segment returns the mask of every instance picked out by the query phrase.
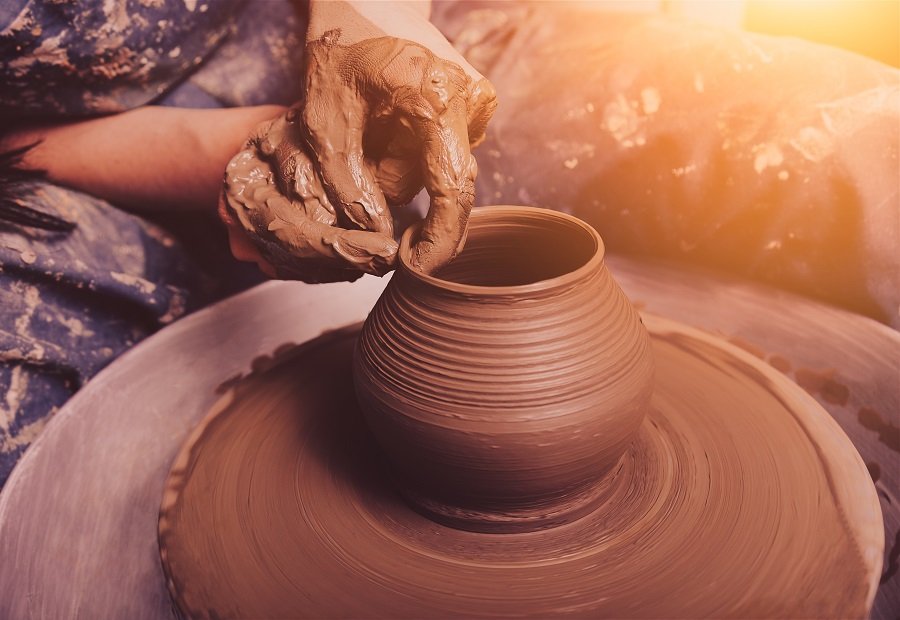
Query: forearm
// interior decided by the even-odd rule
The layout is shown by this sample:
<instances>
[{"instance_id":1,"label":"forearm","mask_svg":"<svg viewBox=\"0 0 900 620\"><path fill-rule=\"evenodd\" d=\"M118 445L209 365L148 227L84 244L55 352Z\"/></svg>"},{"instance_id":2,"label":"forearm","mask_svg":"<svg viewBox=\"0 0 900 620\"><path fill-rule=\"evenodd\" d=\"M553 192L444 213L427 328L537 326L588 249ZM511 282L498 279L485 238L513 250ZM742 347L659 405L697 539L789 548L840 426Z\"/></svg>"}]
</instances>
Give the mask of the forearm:
<instances>
[{"instance_id":1,"label":"forearm","mask_svg":"<svg viewBox=\"0 0 900 620\"><path fill-rule=\"evenodd\" d=\"M442 59L448 60L461 66L470 78L476 83L484 77L474 69L429 20L431 5L430 0L373 2L364 0L359 1L345 0L312 0L310 4L310 15L306 42L319 40L326 31L340 30L339 44L352 45L362 40L388 36L420 44Z\"/></svg>"},{"instance_id":2,"label":"forearm","mask_svg":"<svg viewBox=\"0 0 900 620\"><path fill-rule=\"evenodd\" d=\"M431 4L429 0L371 2L347 0L311 0L310 5L310 14L307 41L320 38L327 30L341 29L343 39L349 43L361 40L385 35L409 39L410 28L429 20Z\"/></svg>"},{"instance_id":3,"label":"forearm","mask_svg":"<svg viewBox=\"0 0 900 620\"><path fill-rule=\"evenodd\" d=\"M44 170L49 180L107 200L120 207L138 211L170 209L213 210L216 206L225 167L229 160L241 147L256 125L283 112L279 105L217 110L204 110L156 107L145 107L112 116L60 124L31 126L11 132L0 139L0 151L40 142L27 153L22 163L22 168Z\"/></svg>"}]
</instances>

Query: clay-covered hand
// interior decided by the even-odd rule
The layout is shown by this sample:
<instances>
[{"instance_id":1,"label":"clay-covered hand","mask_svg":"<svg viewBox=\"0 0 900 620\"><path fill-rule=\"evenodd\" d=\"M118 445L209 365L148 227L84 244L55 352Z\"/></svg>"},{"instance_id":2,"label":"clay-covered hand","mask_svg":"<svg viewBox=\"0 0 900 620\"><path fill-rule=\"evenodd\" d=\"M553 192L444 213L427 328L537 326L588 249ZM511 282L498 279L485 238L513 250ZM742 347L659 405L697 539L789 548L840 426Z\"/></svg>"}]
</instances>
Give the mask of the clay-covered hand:
<instances>
[{"instance_id":1,"label":"clay-covered hand","mask_svg":"<svg viewBox=\"0 0 900 620\"><path fill-rule=\"evenodd\" d=\"M226 169L224 190L219 206L220 216L228 228L232 252L238 259L256 262L264 273L272 277L303 280L312 283L355 280L367 272L382 275L393 265L398 245L389 233L346 228L327 195L307 151L305 130L299 119L299 108L293 107L276 119L259 124L240 152L230 161Z\"/></svg>"},{"instance_id":2,"label":"clay-covered hand","mask_svg":"<svg viewBox=\"0 0 900 620\"><path fill-rule=\"evenodd\" d=\"M486 126L497 104L494 89L427 20L427 3L328 1L311 2L305 69L305 97L285 117L260 127L226 171L226 190L219 210L229 227L233 252L240 258L257 261L267 274L313 281L353 279L363 272L383 274L396 263L396 248L390 207L406 204L424 187L431 196L430 208L410 256L412 265L430 273L451 260L462 246L473 200L477 167L470 149L483 139Z\"/></svg>"},{"instance_id":3,"label":"clay-covered hand","mask_svg":"<svg viewBox=\"0 0 900 620\"><path fill-rule=\"evenodd\" d=\"M448 55L455 53L443 37L431 46L392 36L366 37L352 44L343 40L341 29L331 29L307 44L306 95L301 118L326 191L339 213L358 228L392 235L392 222L388 207L408 203L424 186L430 197L430 207L410 257L413 267L430 273L452 260L464 242L467 220L474 201L474 181L478 169L470 148L483 139L486 126L496 106L496 96L490 83L471 68L438 56L432 49L436 48Z\"/></svg>"}]
</instances>

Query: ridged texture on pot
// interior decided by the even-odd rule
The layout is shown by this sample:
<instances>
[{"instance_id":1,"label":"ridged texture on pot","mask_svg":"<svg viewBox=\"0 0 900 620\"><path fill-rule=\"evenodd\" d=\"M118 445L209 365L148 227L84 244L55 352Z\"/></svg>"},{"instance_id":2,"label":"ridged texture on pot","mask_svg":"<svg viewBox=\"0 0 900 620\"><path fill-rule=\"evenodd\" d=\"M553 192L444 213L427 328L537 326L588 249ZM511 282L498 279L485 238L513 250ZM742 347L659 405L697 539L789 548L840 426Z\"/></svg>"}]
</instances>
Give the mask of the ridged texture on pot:
<instances>
[{"instance_id":1,"label":"ridged texture on pot","mask_svg":"<svg viewBox=\"0 0 900 620\"><path fill-rule=\"evenodd\" d=\"M556 234L555 244L573 234L573 244L592 243L581 266L557 278L516 287L450 286L401 268L367 319L357 348L354 367L356 390L368 423L392 464L402 489L415 505L438 519L466 529L504 531L549 527L574 519L589 510L600 478L619 460L644 418L652 389L653 368L648 335L633 308L602 263L602 245L596 232L572 217L537 209L490 208L476 211L471 220L468 246L446 273L454 282L509 281L509 277L490 271L510 268L504 256L527 248L516 248L516 235L522 231L524 238L546 227ZM537 247L530 254L554 249Z\"/></svg>"}]
</instances>

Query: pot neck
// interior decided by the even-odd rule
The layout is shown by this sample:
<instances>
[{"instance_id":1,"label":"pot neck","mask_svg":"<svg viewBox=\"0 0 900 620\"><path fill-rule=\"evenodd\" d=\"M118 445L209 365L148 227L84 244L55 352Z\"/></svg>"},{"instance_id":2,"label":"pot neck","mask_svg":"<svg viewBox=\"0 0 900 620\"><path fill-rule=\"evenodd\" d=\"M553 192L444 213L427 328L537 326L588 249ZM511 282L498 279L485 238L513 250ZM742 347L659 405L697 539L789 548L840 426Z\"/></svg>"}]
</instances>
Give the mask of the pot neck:
<instances>
[{"instance_id":1,"label":"pot neck","mask_svg":"<svg viewBox=\"0 0 900 620\"><path fill-rule=\"evenodd\" d=\"M413 267L410 262L412 247L421 230L422 222L412 225L403 234L400 245L398 270L402 276L435 293L485 299L498 298L524 298L554 294L589 280L603 271L605 249L600 235L590 225L571 215L547 209L506 205L474 208L469 220L468 239L466 246L454 262L435 274L426 274ZM482 282L493 277L498 284ZM533 280L527 277L529 273L536 275Z\"/></svg>"}]
</instances>

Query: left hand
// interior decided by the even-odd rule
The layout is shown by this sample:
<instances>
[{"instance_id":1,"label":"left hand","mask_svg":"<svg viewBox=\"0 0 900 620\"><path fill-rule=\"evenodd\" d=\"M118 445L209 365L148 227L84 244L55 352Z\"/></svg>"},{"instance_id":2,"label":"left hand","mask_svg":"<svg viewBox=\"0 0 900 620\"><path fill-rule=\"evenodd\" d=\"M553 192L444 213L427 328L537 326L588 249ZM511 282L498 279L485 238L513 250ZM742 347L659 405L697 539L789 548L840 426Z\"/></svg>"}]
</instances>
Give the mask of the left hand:
<instances>
[{"instance_id":1,"label":"left hand","mask_svg":"<svg viewBox=\"0 0 900 620\"><path fill-rule=\"evenodd\" d=\"M219 202L219 213L228 230L232 253L240 260L256 262L262 271L271 277L297 279L312 283L355 280L365 272L382 275L392 266L398 246L391 236L378 232L348 229L337 226L338 215L328 198L310 159L305 155L303 130L298 120L298 110L293 108L277 118L260 124L251 135L243 148L228 164L225 174L225 187Z\"/></svg>"}]
</instances>

